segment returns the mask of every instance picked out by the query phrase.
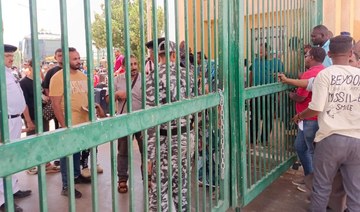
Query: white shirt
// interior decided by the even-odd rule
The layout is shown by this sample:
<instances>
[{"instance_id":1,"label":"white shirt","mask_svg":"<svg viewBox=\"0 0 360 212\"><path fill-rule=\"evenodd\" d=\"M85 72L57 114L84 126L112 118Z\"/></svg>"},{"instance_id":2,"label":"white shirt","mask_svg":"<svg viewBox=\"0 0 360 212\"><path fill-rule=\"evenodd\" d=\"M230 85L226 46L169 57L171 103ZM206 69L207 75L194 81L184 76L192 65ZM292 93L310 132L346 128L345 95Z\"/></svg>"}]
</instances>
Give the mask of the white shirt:
<instances>
[{"instance_id":1,"label":"white shirt","mask_svg":"<svg viewBox=\"0 0 360 212\"><path fill-rule=\"evenodd\" d=\"M354 67L342 65L332 65L319 73L315 79L312 92L312 100L309 104L309 109L321 112L318 117L319 130L316 132L315 143L333 134L338 134L356 138L360 138L360 70Z\"/></svg>"},{"instance_id":2,"label":"white shirt","mask_svg":"<svg viewBox=\"0 0 360 212\"><path fill-rule=\"evenodd\" d=\"M8 115L13 115L22 114L25 109L26 105L25 98L24 98L22 90L19 83L15 77L13 75L10 68L5 67L6 82L7 92Z\"/></svg>"}]
</instances>

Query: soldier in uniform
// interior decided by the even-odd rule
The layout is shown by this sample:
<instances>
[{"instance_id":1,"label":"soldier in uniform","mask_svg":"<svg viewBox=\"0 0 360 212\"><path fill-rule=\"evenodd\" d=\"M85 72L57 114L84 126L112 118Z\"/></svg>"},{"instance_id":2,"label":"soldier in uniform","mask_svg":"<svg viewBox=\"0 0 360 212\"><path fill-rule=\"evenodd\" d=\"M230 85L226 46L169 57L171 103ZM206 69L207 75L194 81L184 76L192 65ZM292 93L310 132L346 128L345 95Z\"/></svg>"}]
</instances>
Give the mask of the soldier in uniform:
<instances>
[{"instance_id":1,"label":"soldier in uniform","mask_svg":"<svg viewBox=\"0 0 360 212\"><path fill-rule=\"evenodd\" d=\"M28 126L27 130L34 130L35 126L31 120L28 109L26 105L22 90L17 80L12 73L12 69L11 69L14 59L14 53L17 49L17 47L10 45L4 44L4 58L7 93L8 118L9 132L10 136L10 140L18 139L21 137L22 125L21 114L23 113ZM27 197L31 194L31 190L27 190L23 191L19 189L18 184L18 180L14 174L12 177L12 187L14 194L15 199ZM4 179L0 178L0 211L5 211L5 204L4 193L3 180ZM16 212L20 212L24 210L16 204L14 206Z\"/></svg>"},{"instance_id":2,"label":"soldier in uniform","mask_svg":"<svg viewBox=\"0 0 360 212\"><path fill-rule=\"evenodd\" d=\"M171 121L171 128L169 129L166 123L160 126L160 149L156 149L156 144L155 132L154 128L148 130L149 137L148 146L149 159L151 162L150 174L151 176L149 193L150 211L157 211L157 200L161 201L161 211L168 211L170 206L174 211L178 211L178 208L181 207L181 211L186 211L187 207L187 182L188 184L187 174L190 170L190 167L187 167L187 142L186 119L181 117L180 122L181 130L180 140L178 140L177 120ZM178 101L178 98L182 99L191 97L186 95L186 89L187 85L185 68L180 68L180 87L177 87L176 64L175 42L169 42L170 68L170 87L166 87L166 67L165 44L166 41L162 41L159 45L159 101L163 104ZM146 102L148 106L155 106L155 73L153 72L148 75L146 87ZM170 163L172 167L172 194L172 202L168 202L168 189L169 179L168 172ZM193 129L190 132L190 154L192 157L194 150L194 138ZM171 141L171 161L168 161L168 146ZM178 151L181 151L181 170L179 170L178 157ZM161 178L161 188L157 188L156 181L157 176ZM166 97L166 91L170 89L170 102L167 102ZM156 173L156 162L160 162L160 173ZM190 75L190 88L193 88L194 80ZM156 161L156 152L160 152L160 160L161 161ZM157 197L157 189L161 189L161 196ZM171 130L171 138L167 137L168 131ZM180 96L177 98L177 89L180 89ZM183 195L180 203L179 198L180 193ZM183 180L179 183L179 178L180 174ZM181 150L178 149L178 142L180 142ZM180 184L182 185L181 190L179 188Z\"/></svg>"}]
</instances>

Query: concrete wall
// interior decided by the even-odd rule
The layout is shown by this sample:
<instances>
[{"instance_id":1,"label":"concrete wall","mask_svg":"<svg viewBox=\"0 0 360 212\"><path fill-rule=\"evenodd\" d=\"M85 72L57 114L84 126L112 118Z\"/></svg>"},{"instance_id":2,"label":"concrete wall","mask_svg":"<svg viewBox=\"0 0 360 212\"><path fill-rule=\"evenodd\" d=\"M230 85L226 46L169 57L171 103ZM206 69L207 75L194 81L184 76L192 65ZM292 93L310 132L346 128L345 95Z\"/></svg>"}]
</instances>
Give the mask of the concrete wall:
<instances>
[{"instance_id":1,"label":"concrete wall","mask_svg":"<svg viewBox=\"0 0 360 212\"><path fill-rule=\"evenodd\" d=\"M323 0L323 24L329 28L333 33L335 35L339 35L341 31L345 31L350 32L352 36L356 41L360 40L360 0Z\"/></svg>"}]
</instances>

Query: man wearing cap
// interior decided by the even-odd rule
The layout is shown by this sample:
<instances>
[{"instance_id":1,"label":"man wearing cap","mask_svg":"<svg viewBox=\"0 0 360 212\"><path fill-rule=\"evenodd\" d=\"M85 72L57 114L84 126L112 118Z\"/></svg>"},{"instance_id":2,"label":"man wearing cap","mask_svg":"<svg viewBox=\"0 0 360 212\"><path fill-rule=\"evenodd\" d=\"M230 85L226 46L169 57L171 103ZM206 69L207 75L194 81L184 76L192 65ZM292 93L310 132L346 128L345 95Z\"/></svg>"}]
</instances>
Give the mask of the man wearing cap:
<instances>
[{"instance_id":1,"label":"man wearing cap","mask_svg":"<svg viewBox=\"0 0 360 212\"><path fill-rule=\"evenodd\" d=\"M18 82L14 76L13 76L11 68L14 60L14 53L17 49L17 47L10 45L4 44L4 62L5 66L6 86L7 98L8 114L8 118L9 132L10 140L18 139L21 137L22 125L21 114L23 113L28 126L27 130L31 130L36 129L30 117L28 109L26 105L22 90ZM12 189L14 193L14 199L27 197L31 194L31 190L21 191L18 186L18 182L17 178L13 174L12 179ZM4 193L3 180L4 179L0 178L0 211L5 211L5 204ZM22 208L15 204L14 207L16 212L20 212L23 211Z\"/></svg>"},{"instance_id":2,"label":"man wearing cap","mask_svg":"<svg viewBox=\"0 0 360 212\"><path fill-rule=\"evenodd\" d=\"M146 62L145 67L146 75L153 72L154 68L154 54L153 49L154 43L152 39L151 41L149 41L145 44L148 49L148 54L149 56ZM159 44L164 41L165 41L165 37L160 37L162 38L158 38L158 40L157 44Z\"/></svg>"},{"instance_id":3,"label":"man wearing cap","mask_svg":"<svg viewBox=\"0 0 360 212\"><path fill-rule=\"evenodd\" d=\"M151 178L150 183L149 195L150 211L157 211L157 200L161 201L161 211L168 211L170 206L174 212L180 207L182 212L187 210L187 173L190 172L190 167L187 167L187 152L192 157L194 149L194 135L192 129L189 134L189 138L187 138L186 118L181 118L179 122L181 129L178 129L177 120L171 121L169 130L167 123L160 125L160 150L156 150L156 134L154 128L148 130L149 139L148 146L149 159L152 167L150 172ZM170 87L167 87L166 52L166 41L162 41L159 45L159 84L155 87L155 71L148 75L146 87L146 102L148 106L156 106L155 101L155 88L159 88L159 102L163 104L175 102L181 99L189 98L193 94L192 90L187 92L186 70L180 66L180 76L177 78L175 43L170 41L168 47L170 60L169 69L170 75L169 80ZM169 178L168 174L170 163L172 167L172 191L168 191ZM169 142L171 142L171 163L168 159L168 154ZM178 157L178 151L181 151L181 170L179 170ZM155 172L156 162L160 162L160 173ZM190 75L190 89L192 89L194 84L194 79ZM160 175L161 188L157 188L156 181ZM168 202L168 192L172 193L172 202ZM156 161L156 152L160 152L160 161ZM157 189L161 189L161 196L157 197ZM190 143L190 149L187 149L187 139L189 139ZM180 87L177 87L177 79L180 78ZM178 131L181 131L180 140L178 142ZM167 98L166 92L169 91L169 101ZM177 96L177 89L179 89L180 97ZM182 198L179 203L180 191ZM171 138L167 138L169 133L171 133ZM177 150L180 142L181 149ZM182 181L179 182L180 177L180 173ZM178 189L181 184L181 190ZM193 74L191 70L189 74Z\"/></svg>"}]
</instances>

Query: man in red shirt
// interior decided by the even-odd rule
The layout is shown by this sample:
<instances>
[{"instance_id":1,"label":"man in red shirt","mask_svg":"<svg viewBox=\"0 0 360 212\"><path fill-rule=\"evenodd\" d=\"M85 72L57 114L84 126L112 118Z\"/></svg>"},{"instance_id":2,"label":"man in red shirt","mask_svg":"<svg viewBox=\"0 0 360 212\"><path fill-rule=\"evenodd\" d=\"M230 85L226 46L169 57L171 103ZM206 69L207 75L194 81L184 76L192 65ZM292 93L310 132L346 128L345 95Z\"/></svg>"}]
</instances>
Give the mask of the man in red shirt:
<instances>
[{"instance_id":1,"label":"man in red shirt","mask_svg":"<svg viewBox=\"0 0 360 212\"><path fill-rule=\"evenodd\" d=\"M313 172L313 161L314 147L313 143L314 141L315 135L318 129L317 116L315 116L303 120L303 122L299 124L299 128L297 136L295 142L295 148L301 163L303 167L305 176ZM322 63L326 55L325 51L320 47L314 47L305 54L305 66L308 70L301 76L301 79L308 79L314 77L321 71L325 68ZM297 114L301 113L303 110L307 109L308 105L311 101L312 96L312 92L308 91L304 88L299 87L296 91L289 94L290 98L296 102L296 110Z\"/></svg>"}]
</instances>

